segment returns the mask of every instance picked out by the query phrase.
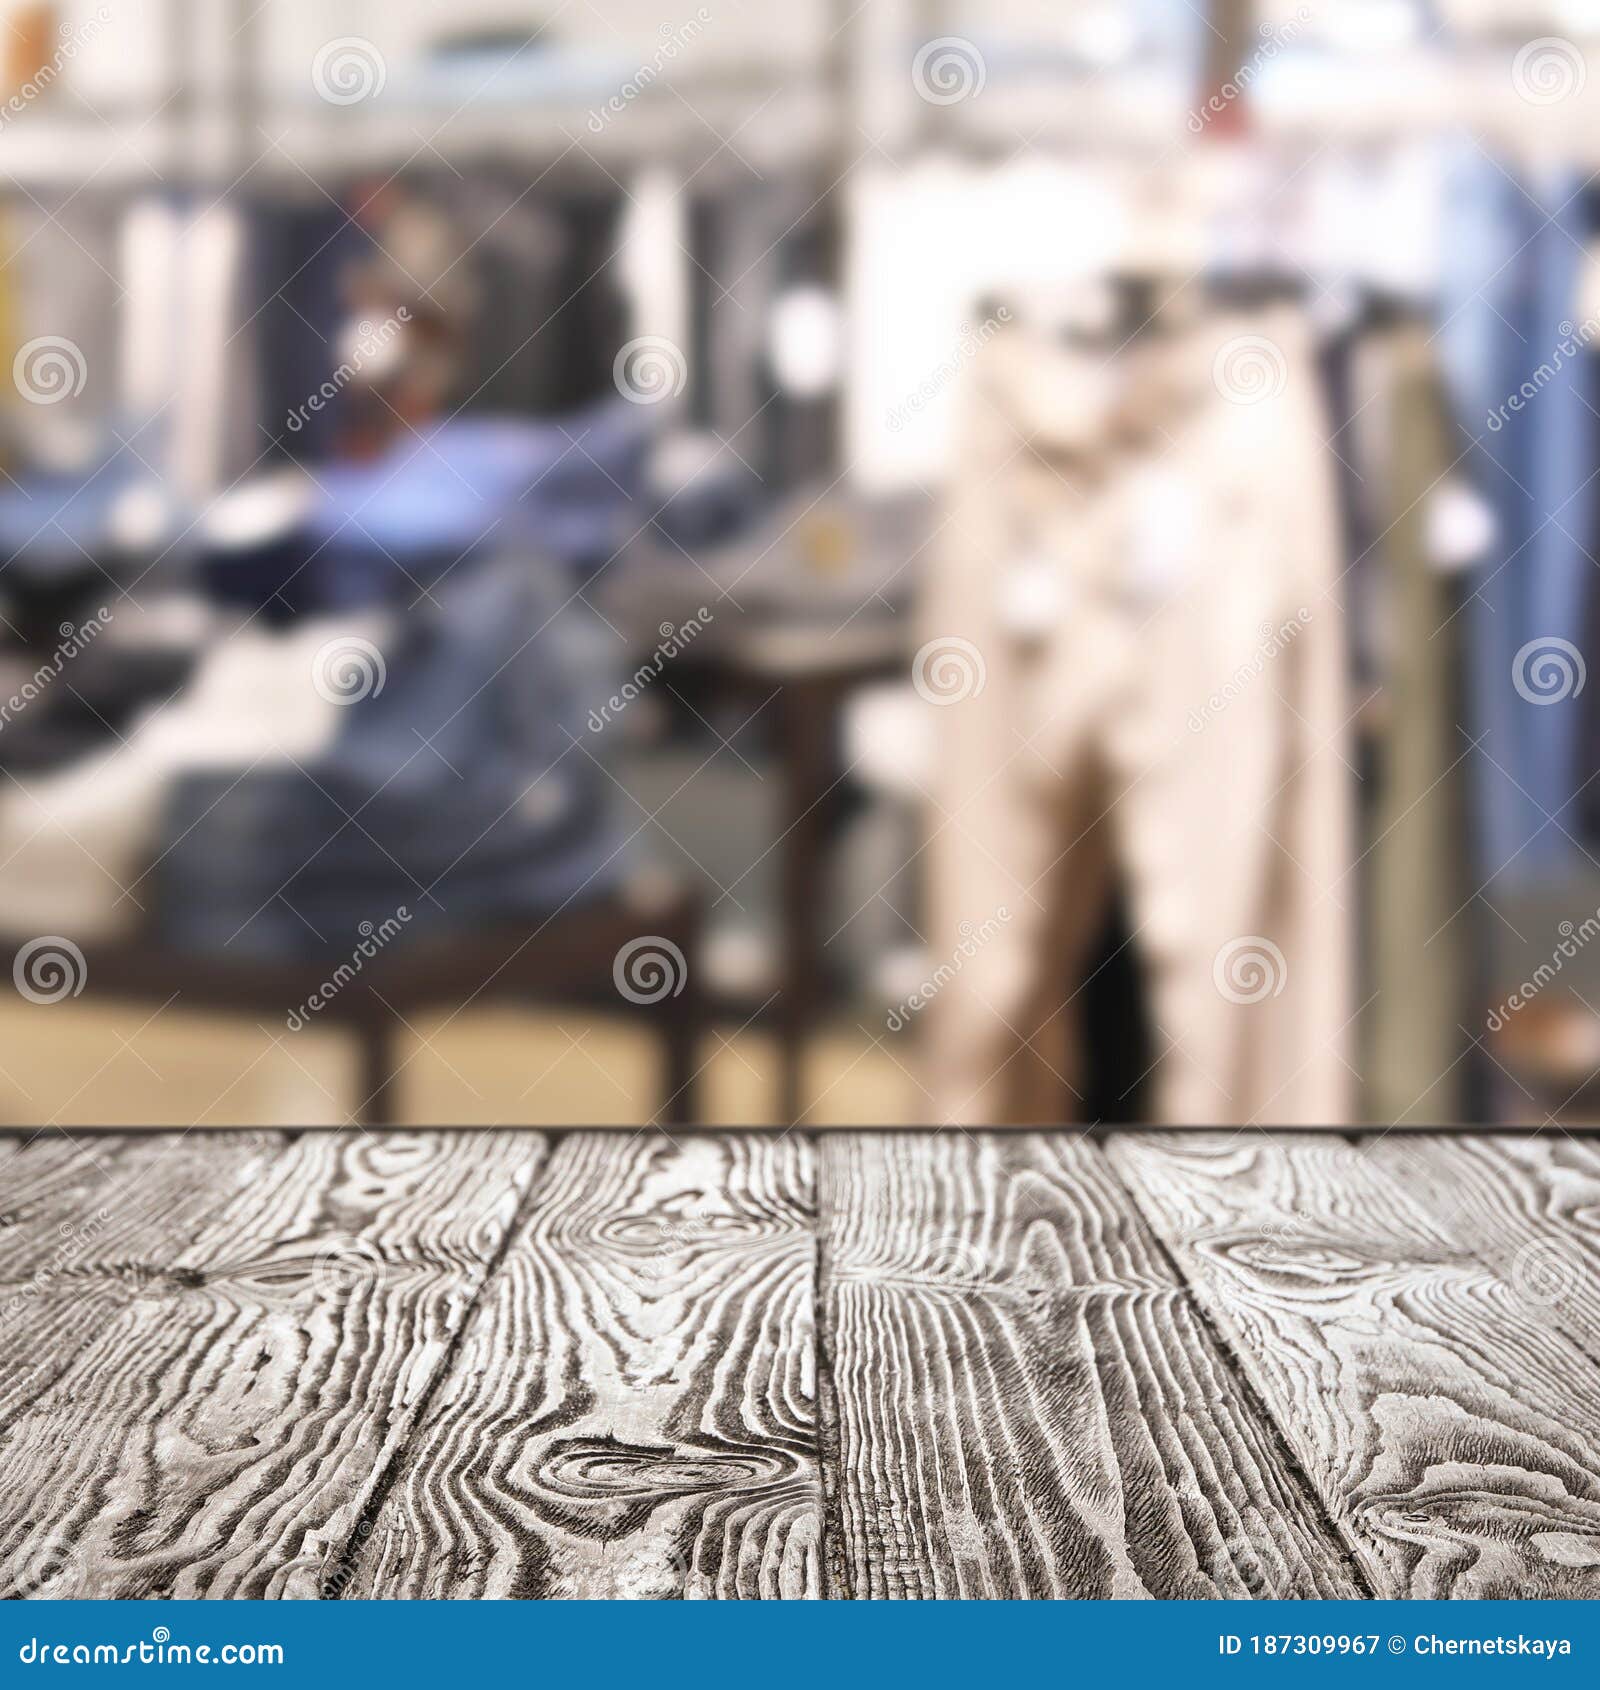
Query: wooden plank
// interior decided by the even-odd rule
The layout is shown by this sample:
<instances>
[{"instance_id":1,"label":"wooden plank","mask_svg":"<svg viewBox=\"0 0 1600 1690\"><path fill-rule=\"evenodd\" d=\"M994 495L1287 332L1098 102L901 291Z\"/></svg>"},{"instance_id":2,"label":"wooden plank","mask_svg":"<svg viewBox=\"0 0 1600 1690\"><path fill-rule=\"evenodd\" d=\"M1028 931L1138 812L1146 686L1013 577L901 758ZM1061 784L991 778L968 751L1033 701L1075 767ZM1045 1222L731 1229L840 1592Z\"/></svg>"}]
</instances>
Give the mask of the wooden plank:
<instances>
[{"instance_id":1,"label":"wooden plank","mask_svg":"<svg viewBox=\"0 0 1600 1690\"><path fill-rule=\"evenodd\" d=\"M19 1151L29 1134L14 1130L8 1130L0 1134L0 1169Z\"/></svg>"},{"instance_id":2,"label":"wooden plank","mask_svg":"<svg viewBox=\"0 0 1600 1690\"><path fill-rule=\"evenodd\" d=\"M827 1448L829 1593L865 1598L1361 1596L1338 1543L1098 1150L1075 1136L947 1133L827 1134L822 1139L824 1349L832 1386Z\"/></svg>"},{"instance_id":3,"label":"wooden plank","mask_svg":"<svg viewBox=\"0 0 1600 1690\"><path fill-rule=\"evenodd\" d=\"M152 1277L190 1245L203 1219L254 1180L284 1148L284 1138L230 1133L206 1160L204 1178L197 1176L194 1149L178 1134L148 1134L107 1137L48 1132L17 1141L3 1172L5 1197L0 1202L0 1428L48 1398L78 1357L137 1296Z\"/></svg>"},{"instance_id":4,"label":"wooden plank","mask_svg":"<svg viewBox=\"0 0 1600 1690\"><path fill-rule=\"evenodd\" d=\"M1165 1134L1116 1137L1108 1152L1232 1347L1380 1596L1600 1597L1600 1401L1593 1358L1544 1321L1540 1309L1456 1244L1374 1157L1332 1135Z\"/></svg>"},{"instance_id":5,"label":"wooden plank","mask_svg":"<svg viewBox=\"0 0 1600 1690\"><path fill-rule=\"evenodd\" d=\"M673 1139L654 1133L573 1135L560 1141L527 1214L356 1557L349 1595L391 1597L807 1597L819 1594L820 1493L814 1402L814 1173L811 1147L797 1135L695 1135Z\"/></svg>"},{"instance_id":6,"label":"wooden plank","mask_svg":"<svg viewBox=\"0 0 1600 1690\"><path fill-rule=\"evenodd\" d=\"M1592 1357L1600 1357L1600 1152L1592 1141L1579 1141L1554 1128L1548 1136L1388 1135L1363 1142L1364 1147L1379 1167L1423 1204L1460 1249L1475 1255Z\"/></svg>"},{"instance_id":7,"label":"wooden plank","mask_svg":"<svg viewBox=\"0 0 1600 1690\"><path fill-rule=\"evenodd\" d=\"M73 1281L75 1266L86 1290L105 1280L104 1263L170 1258L190 1242L198 1222L256 1176L268 1160L282 1152L286 1140L280 1135L238 1132L213 1140L207 1134L136 1133L103 1136L48 1129L4 1141L11 1153L0 1174L0 1299L37 1281ZM205 1178L195 1178L195 1152L208 1143L212 1151Z\"/></svg>"},{"instance_id":8,"label":"wooden plank","mask_svg":"<svg viewBox=\"0 0 1600 1690\"><path fill-rule=\"evenodd\" d=\"M54 1131L24 1135L7 1134L0 1142L0 1284L21 1282L42 1268L60 1240L56 1227L75 1224L86 1206L89 1188L110 1182L74 1137ZM121 1141L112 1141L107 1148L113 1150Z\"/></svg>"},{"instance_id":9,"label":"wooden plank","mask_svg":"<svg viewBox=\"0 0 1600 1690\"><path fill-rule=\"evenodd\" d=\"M169 1157L143 1194L210 1197L214 1210L187 1240L157 1235L161 1254L95 1247L38 1296L31 1326L11 1346L61 1343L66 1365L52 1368L0 1418L0 1593L126 1597L315 1595L330 1545L344 1543L414 1421L545 1153L538 1134L308 1134L240 1162L225 1135L144 1141ZM115 1307L84 1293L110 1281Z\"/></svg>"}]
</instances>

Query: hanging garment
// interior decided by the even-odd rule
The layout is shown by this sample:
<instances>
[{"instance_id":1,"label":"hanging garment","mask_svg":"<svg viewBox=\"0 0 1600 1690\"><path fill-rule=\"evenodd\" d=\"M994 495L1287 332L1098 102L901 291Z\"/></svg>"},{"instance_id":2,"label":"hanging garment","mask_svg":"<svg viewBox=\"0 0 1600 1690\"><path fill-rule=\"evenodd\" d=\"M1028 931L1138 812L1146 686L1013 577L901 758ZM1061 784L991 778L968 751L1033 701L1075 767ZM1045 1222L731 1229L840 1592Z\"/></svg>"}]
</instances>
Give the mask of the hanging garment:
<instances>
[{"instance_id":1,"label":"hanging garment","mask_svg":"<svg viewBox=\"0 0 1600 1690\"><path fill-rule=\"evenodd\" d=\"M141 195L128 206L119 229L117 267L122 290L118 302L120 404L125 428L147 462L160 468L175 495L196 505L240 476L260 457L265 442L258 432L252 304L247 279L252 265L251 231L243 212L231 202L164 193Z\"/></svg>"},{"instance_id":2,"label":"hanging garment","mask_svg":"<svg viewBox=\"0 0 1600 1690\"><path fill-rule=\"evenodd\" d=\"M786 288L820 274L819 244L826 241L826 220L819 214L813 186L805 179L787 178L753 183L697 199L690 220L695 269L693 274L695 361L690 394L695 424L710 428L759 474L766 489L780 495L823 473L828 458L817 450L824 437L813 426L818 405L784 391L776 381L771 355L774 310Z\"/></svg>"},{"instance_id":3,"label":"hanging garment","mask_svg":"<svg viewBox=\"0 0 1600 1690\"><path fill-rule=\"evenodd\" d=\"M118 354L117 305L121 283L116 245L121 196L79 190L64 194L20 195L11 199L7 219L10 252L6 288L9 336L16 342L3 368L12 379L3 394L17 432L18 459L45 469L66 467L61 455L75 456L62 437L101 433L116 411Z\"/></svg>"},{"instance_id":4,"label":"hanging garment","mask_svg":"<svg viewBox=\"0 0 1600 1690\"><path fill-rule=\"evenodd\" d=\"M1494 511L1496 536L1478 572L1467 619L1471 656L1473 822L1481 878L1513 888L1571 866L1576 853L1575 788L1589 776L1578 764L1582 715L1572 654L1583 637L1592 546L1593 501L1588 489L1596 460L1595 408L1588 390L1589 364L1574 333L1584 252L1582 176L1566 171L1544 181L1520 182L1475 146L1454 167L1446 202L1446 267L1437 342L1458 426L1469 445L1462 464Z\"/></svg>"},{"instance_id":5,"label":"hanging garment","mask_svg":"<svg viewBox=\"0 0 1600 1690\"><path fill-rule=\"evenodd\" d=\"M1368 353L1382 368L1383 389L1373 407L1386 413L1385 460L1367 468L1384 489L1382 534L1371 542L1385 591L1384 709L1377 747L1377 799L1370 813L1368 939L1371 993L1364 992L1366 1117L1386 1123L1449 1124L1462 1118L1461 1065L1473 955L1469 883L1461 844L1466 817L1465 773L1469 739L1458 723L1457 639L1459 594L1440 554L1439 511L1460 491L1447 477L1460 451L1426 327L1413 321L1379 337Z\"/></svg>"},{"instance_id":6,"label":"hanging garment","mask_svg":"<svg viewBox=\"0 0 1600 1690\"><path fill-rule=\"evenodd\" d=\"M339 367L338 333L349 303L341 294L341 279L372 250L371 236L339 208L317 194L313 205L257 203L250 210L252 241L257 255L250 274L258 295L248 311L259 346L259 378L262 401L257 451L273 439L292 457L313 463L332 457L338 434L339 406L322 400L322 389Z\"/></svg>"},{"instance_id":7,"label":"hanging garment","mask_svg":"<svg viewBox=\"0 0 1600 1690\"><path fill-rule=\"evenodd\" d=\"M481 296L471 320L469 355L461 407L469 415L501 413L547 417L563 416L614 394L613 363L628 334L620 289L612 264L623 197L616 192L529 198L525 185L513 176L465 185L453 180L441 185L464 231L463 249Z\"/></svg>"},{"instance_id":8,"label":"hanging garment","mask_svg":"<svg viewBox=\"0 0 1600 1690\"><path fill-rule=\"evenodd\" d=\"M964 450L936 553L915 677L934 711L941 740L930 825L932 959L959 957L924 1013L938 1115L973 1124L1059 1120L1075 1111L1077 1027L1087 950L1101 933L1113 864L1120 866L1147 981L1155 1049L1154 1112L1163 1123L1336 1122L1350 1118L1346 1029L1351 1012L1351 924L1343 880L1351 858L1341 612L1336 592L1335 510L1309 342L1297 312L1203 320L1115 361L1016 326L991 339L970 368Z\"/></svg>"},{"instance_id":9,"label":"hanging garment","mask_svg":"<svg viewBox=\"0 0 1600 1690\"><path fill-rule=\"evenodd\" d=\"M1386 357L1372 355L1375 332L1362 316L1354 313L1349 321L1323 339L1317 358L1329 420L1333 473L1337 487L1344 558L1341 585L1346 614L1350 675L1361 704L1381 674L1385 641L1385 614L1380 537L1392 515L1380 494L1388 479L1378 471L1389 463L1387 384L1391 375Z\"/></svg>"}]
</instances>

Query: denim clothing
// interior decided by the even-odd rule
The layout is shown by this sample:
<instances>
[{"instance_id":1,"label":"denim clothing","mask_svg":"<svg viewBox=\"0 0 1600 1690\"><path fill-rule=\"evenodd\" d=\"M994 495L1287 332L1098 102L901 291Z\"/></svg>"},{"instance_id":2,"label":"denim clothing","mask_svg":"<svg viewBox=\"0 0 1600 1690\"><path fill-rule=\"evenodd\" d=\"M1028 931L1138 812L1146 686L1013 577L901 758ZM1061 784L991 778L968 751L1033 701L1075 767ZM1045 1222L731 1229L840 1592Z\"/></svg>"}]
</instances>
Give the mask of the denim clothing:
<instances>
[{"instance_id":1,"label":"denim clothing","mask_svg":"<svg viewBox=\"0 0 1600 1690\"><path fill-rule=\"evenodd\" d=\"M265 611L272 617L339 614L384 605L408 605L463 563L514 544L560 568L581 570L604 565L645 520L639 501L649 434L634 408L620 401L549 422L459 417L398 437L387 452L370 461L318 465L311 506L303 520L248 547L210 548L202 557L203 580L215 601Z\"/></svg>"},{"instance_id":2,"label":"denim clothing","mask_svg":"<svg viewBox=\"0 0 1600 1690\"><path fill-rule=\"evenodd\" d=\"M169 802L159 869L159 922L164 937L176 947L237 955L278 956L337 948L360 920L382 921L403 904L409 911L408 936L466 927L503 917L535 917L611 888L624 866L607 814L605 775L574 741L586 739L585 718L609 689L608 638L540 569L510 555L443 583L438 602L413 608L381 645L383 685L346 704L333 743L300 767L190 774Z\"/></svg>"},{"instance_id":3,"label":"denim clothing","mask_svg":"<svg viewBox=\"0 0 1600 1690\"><path fill-rule=\"evenodd\" d=\"M0 588L7 600L5 631L43 652L55 647L65 625L79 625L104 605L116 605L119 577L144 576L151 567L146 555L117 535L115 517L126 500L142 500L169 511L165 534L155 540L151 551L167 554L168 574L181 567L182 546L173 542L191 518L171 501L133 451L120 448L78 472L35 472L0 481Z\"/></svg>"},{"instance_id":4,"label":"denim clothing","mask_svg":"<svg viewBox=\"0 0 1600 1690\"><path fill-rule=\"evenodd\" d=\"M633 529L624 526L639 488L649 433L638 409L617 400L550 423L461 417L398 438L386 453L371 462L318 468L321 496L309 522L309 546L321 559L371 558L387 567L430 556L458 556L479 545L527 544L554 561L577 566L602 564Z\"/></svg>"},{"instance_id":5,"label":"denim clothing","mask_svg":"<svg viewBox=\"0 0 1600 1690\"><path fill-rule=\"evenodd\" d=\"M1474 148L1453 163L1446 191L1444 249L1448 256L1437 344L1465 454L1460 465L1494 509L1498 533L1479 569L1468 614L1470 728L1482 741L1473 762L1473 813L1481 874L1515 885L1547 874L1572 857L1582 706L1560 691L1559 667L1541 673L1539 654L1557 640L1577 644L1583 636L1594 504L1585 491L1600 443L1589 402L1589 359L1572 341L1584 234L1581 177L1565 172L1521 184Z\"/></svg>"},{"instance_id":6,"label":"denim clothing","mask_svg":"<svg viewBox=\"0 0 1600 1690\"><path fill-rule=\"evenodd\" d=\"M111 520L120 501L145 486L154 496L162 489L133 451L119 447L89 467L77 472L38 471L0 482L0 580L23 578L45 581L57 575L97 571L87 555L102 556L117 549ZM174 516L173 528L183 526Z\"/></svg>"}]
</instances>

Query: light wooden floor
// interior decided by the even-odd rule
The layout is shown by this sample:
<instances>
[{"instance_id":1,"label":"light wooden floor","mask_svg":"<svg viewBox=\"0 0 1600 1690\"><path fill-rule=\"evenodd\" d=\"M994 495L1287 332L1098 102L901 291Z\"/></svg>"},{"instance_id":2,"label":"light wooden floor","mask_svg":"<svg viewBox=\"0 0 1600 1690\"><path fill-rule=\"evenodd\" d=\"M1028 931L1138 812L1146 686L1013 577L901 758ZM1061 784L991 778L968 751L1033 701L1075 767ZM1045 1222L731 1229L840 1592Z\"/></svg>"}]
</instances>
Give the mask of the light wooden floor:
<instances>
[{"instance_id":1,"label":"light wooden floor","mask_svg":"<svg viewBox=\"0 0 1600 1690\"><path fill-rule=\"evenodd\" d=\"M180 1010L67 1003L35 1006L16 999L0 1005L0 1125L125 1126L150 1124L274 1126L343 1126L360 1099L355 1053L347 1037L313 1026L301 1032ZM503 1125L643 1124L661 1104L657 1048L637 1027L617 1018L496 1008L418 1019L400 1042L397 1105L400 1124ZM894 1040L863 1018L819 1030L808 1045L804 1069L805 1125L917 1123L934 1113L911 1039ZM697 1054L699 1104L708 1125L780 1122L781 1050L775 1035L730 1024L710 1031Z\"/></svg>"},{"instance_id":2,"label":"light wooden floor","mask_svg":"<svg viewBox=\"0 0 1600 1690\"><path fill-rule=\"evenodd\" d=\"M1212 1134L970 1134L942 1133L626 1133L152 1134L0 1139L0 1595L862 1597L1600 1596L1600 1144L1570 1138Z\"/></svg>"}]
</instances>

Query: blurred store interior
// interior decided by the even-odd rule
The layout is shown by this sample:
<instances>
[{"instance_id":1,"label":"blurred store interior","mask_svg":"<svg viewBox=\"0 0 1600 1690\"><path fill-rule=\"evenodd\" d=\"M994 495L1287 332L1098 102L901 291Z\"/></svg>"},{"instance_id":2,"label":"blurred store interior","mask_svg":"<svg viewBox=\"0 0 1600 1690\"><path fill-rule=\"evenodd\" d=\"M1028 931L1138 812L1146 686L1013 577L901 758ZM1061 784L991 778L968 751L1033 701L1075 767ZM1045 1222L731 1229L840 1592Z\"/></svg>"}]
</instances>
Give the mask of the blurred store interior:
<instances>
[{"instance_id":1,"label":"blurred store interior","mask_svg":"<svg viewBox=\"0 0 1600 1690\"><path fill-rule=\"evenodd\" d=\"M1600 1042L1600 612L1600 0L549 0L6 0L0 44L0 620L0 1118L9 1123L677 1122L1563 1122L1593 1119Z\"/></svg>"}]
</instances>

